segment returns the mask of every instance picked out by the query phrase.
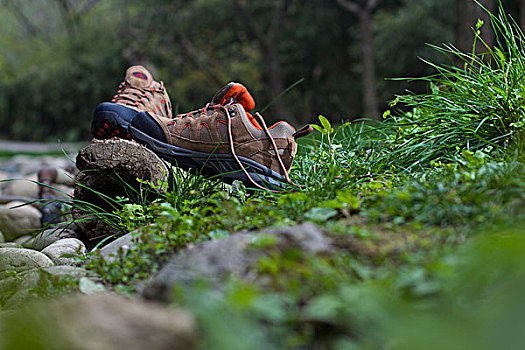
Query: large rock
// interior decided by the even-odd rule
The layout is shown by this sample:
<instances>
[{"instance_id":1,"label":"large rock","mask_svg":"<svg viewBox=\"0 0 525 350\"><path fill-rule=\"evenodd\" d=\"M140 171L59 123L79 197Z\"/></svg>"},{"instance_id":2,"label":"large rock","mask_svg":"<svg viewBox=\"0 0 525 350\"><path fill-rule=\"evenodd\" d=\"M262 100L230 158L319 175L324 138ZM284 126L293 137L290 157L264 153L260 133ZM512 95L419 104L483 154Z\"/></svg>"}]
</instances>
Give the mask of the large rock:
<instances>
[{"instance_id":1,"label":"large rock","mask_svg":"<svg viewBox=\"0 0 525 350\"><path fill-rule=\"evenodd\" d=\"M40 252L34 250L22 248L7 247L5 248L0 248L0 280L9 271L22 272L36 268L52 266L54 265L50 258Z\"/></svg>"},{"instance_id":2,"label":"large rock","mask_svg":"<svg viewBox=\"0 0 525 350\"><path fill-rule=\"evenodd\" d=\"M4 205L0 205L0 230L3 234L6 241L13 241L18 237L33 233L37 231L41 228L41 214L39 210L34 207L21 202L15 201Z\"/></svg>"},{"instance_id":3,"label":"large rock","mask_svg":"<svg viewBox=\"0 0 525 350\"><path fill-rule=\"evenodd\" d=\"M49 266L51 267L36 268L7 276L0 280L0 308L9 309L15 309L28 302L27 300L36 299L40 296L46 296L52 293L56 293L58 289L68 286L77 286L80 279L86 278L87 270L78 267L66 266Z\"/></svg>"},{"instance_id":4,"label":"large rock","mask_svg":"<svg viewBox=\"0 0 525 350\"><path fill-rule=\"evenodd\" d=\"M53 243L42 250L42 253L46 255L57 265L80 265L79 260L74 257L85 258L87 251L85 246L82 241L75 238L64 238L66 239L61 239ZM67 256L65 257L62 255L72 255L72 257Z\"/></svg>"},{"instance_id":5,"label":"large rock","mask_svg":"<svg viewBox=\"0 0 525 350\"><path fill-rule=\"evenodd\" d=\"M68 228L68 226L60 226L58 227L50 228L46 230L35 236L31 244L32 248L39 251L45 248L51 244L61 239L70 238L78 238L78 234L72 229Z\"/></svg>"},{"instance_id":6,"label":"large rock","mask_svg":"<svg viewBox=\"0 0 525 350\"><path fill-rule=\"evenodd\" d=\"M74 193L75 198L80 201L91 204L111 212L115 209L108 202L107 198L116 198L120 196L129 196L131 187L138 191L144 187L143 181L150 182L156 185L166 181L169 173L168 169L164 163L154 152L135 142L121 139L110 139L108 140L94 140L91 144L80 150L76 158L76 165L81 172L77 175ZM85 208L77 208L72 211L73 218L78 220L77 225L83 241L86 242L121 233L118 229L106 223L97 216ZM148 196L151 201L164 191L161 187L149 188Z\"/></svg>"},{"instance_id":7,"label":"large rock","mask_svg":"<svg viewBox=\"0 0 525 350\"><path fill-rule=\"evenodd\" d=\"M139 300L132 300L119 296L103 294L96 294L63 298L47 304L35 304L13 313L2 315L0 322L0 349L31 349L38 345L39 349L111 350L116 349L138 350L147 349L164 350L193 349L197 342L195 321L193 316L186 312L162 307L156 304Z\"/></svg>"},{"instance_id":8,"label":"large rock","mask_svg":"<svg viewBox=\"0 0 525 350\"><path fill-rule=\"evenodd\" d=\"M22 248L7 247L9 248L0 248L0 309L10 309L18 307L24 303L29 299L55 292L57 287L63 286L66 284L77 284L79 279L87 275L87 271L80 268L68 266L54 266L50 258L38 251Z\"/></svg>"},{"instance_id":9,"label":"large rock","mask_svg":"<svg viewBox=\"0 0 525 350\"><path fill-rule=\"evenodd\" d=\"M242 278L248 276L252 270L259 257L265 254L265 248L269 245L281 252L291 249L299 250L311 253L319 253L328 252L331 248L331 240L325 236L320 228L313 224L308 223L295 226L275 228L257 232L233 234L225 239L201 243L184 250L175 256L148 282L143 291L143 296L149 299L168 301L171 297L171 290L175 284L188 284L196 280L204 278L213 281L218 281L227 275L234 274Z\"/></svg>"},{"instance_id":10,"label":"large rock","mask_svg":"<svg viewBox=\"0 0 525 350\"><path fill-rule=\"evenodd\" d=\"M113 261L121 254L126 254L128 250L137 244L140 240L140 233L137 231L133 231L114 240L103 247L99 251L101 257L105 260L109 262Z\"/></svg>"},{"instance_id":11,"label":"large rock","mask_svg":"<svg viewBox=\"0 0 525 350\"><path fill-rule=\"evenodd\" d=\"M53 262L45 255L39 252L30 249L10 247L5 248L0 248L0 308L8 308L15 307L19 305L30 296L31 292L38 283L40 279L32 274L39 269L53 266Z\"/></svg>"}]
</instances>

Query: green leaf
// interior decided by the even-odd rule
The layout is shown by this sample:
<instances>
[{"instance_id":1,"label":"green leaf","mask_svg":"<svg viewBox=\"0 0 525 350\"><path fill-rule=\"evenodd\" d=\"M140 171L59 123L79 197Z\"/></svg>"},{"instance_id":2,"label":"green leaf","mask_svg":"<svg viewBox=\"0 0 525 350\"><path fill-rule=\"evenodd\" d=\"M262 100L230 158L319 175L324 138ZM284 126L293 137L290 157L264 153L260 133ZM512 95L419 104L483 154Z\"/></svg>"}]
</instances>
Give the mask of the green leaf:
<instances>
[{"instance_id":1,"label":"green leaf","mask_svg":"<svg viewBox=\"0 0 525 350\"><path fill-rule=\"evenodd\" d=\"M319 114L319 119L322 125L327 132L333 132L333 131L332 127L330 123L324 116L320 115Z\"/></svg>"},{"instance_id":2,"label":"green leaf","mask_svg":"<svg viewBox=\"0 0 525 350\"><path fill-rule=\"evenodd\" d=\"M319 126L315 124L311 124L312 127L316 130L322 133L322 134L326 134L325 130L323 129Z\"/></svg>"}]
</instances>

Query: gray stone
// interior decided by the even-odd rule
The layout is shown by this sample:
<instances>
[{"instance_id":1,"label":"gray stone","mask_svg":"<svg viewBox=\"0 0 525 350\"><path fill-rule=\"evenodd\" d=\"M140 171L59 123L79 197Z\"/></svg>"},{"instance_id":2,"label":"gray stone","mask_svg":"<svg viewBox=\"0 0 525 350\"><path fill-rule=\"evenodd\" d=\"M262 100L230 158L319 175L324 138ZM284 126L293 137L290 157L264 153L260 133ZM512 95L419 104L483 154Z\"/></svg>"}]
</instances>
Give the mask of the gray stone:
<instances>
[{"instance_id":1,"label":"gray stone","mask_svg":"<svg viewBox=\"0 0 525 350\"><path fill-rule=\"evenodd\" d=\"M134 231L120 237L109 243L100 249L100 254L105 260L109 262L113 261L121 254L126 254L129 249L136 245L139 240L140 242L139 231Z\"/></svg>"},{"instance_id":2,"label":"gray stone","mask_svg":"<svg viewBox=\"0 0 525 350\"><path fill-rule=\"evenodd\" d=\"M319 253L331 251L331 239L327 238L319 227L311 223L306 223L301 225L270 229L265 231L266 234L273 234L279 236L279 246L283 248L289 247L292 248L299 248L304 251L312 253Z\"/></svg>"},{"instance_id":3,"label":"gray stone","mask_svg":"<svg viewBox=\"0 0 525 350\"><path fill-rule=\"evenodd\" d=\"M79 281L79 291L85 294L92 294L96 293L105 292L106 288L100 283L98 283L89 278L85 277L81 277Z\"/></svg>"},{"instance_id":4,"label":"gray stone","mask_svg":"<svg viewBox=\"0 0 525 350\"><path fill-rule=\"evenodd\" d=\"M120 296L105 294L93 294L61 298L53 302L32 304L14 313L3 315L0 321L0 349L10 348L29 349L31 338L27 336L27 330L30 329L41 348L92 350L102 350L125 349L131 350L154 349L162 350L193 349L197 342L196 322L192 314L184 311L171 309L146 301L128 299Z\"/></svg>"},{"instance_id":5,"label":"gray stone","mask_svg":"<svg viewBox=\"0 0 525 350\"><path fill-rule=\"evenodd\" d=\"M3 242L5 243L0 243L0 248L24 248L19 243L13 242Z\"/></svg>"},{"instance_id":6,"label":"gray stone","mask_svg":"<svg viewBox=\"0 0 525 350\"><path fill-rule=\"evenodd\" d=\"M14 201L16 202L11 202L5 205L0 205L0 230L3 234L6 241L13 241L18 237L36 232L41 228L41 214L39 210L29 205L25 205L26 203ZM19 207L19 205L24 205Z\"/></svg>"},{"instance_id":7,"label":"gray stone","mask_svg":"<svg viewBox=\"0 0 525 350\"><path fill-rule=\"evenodd\" d=\"M21 272L41 267L46 267L54 265L51 259L45 255L37 251L29 249L8 247L6 248L0 248L0 279L5 275L6 271L12 271Z\"/></svg>"},{"instance_id":8,"label":"gray stone","mask_svg":"<svg viewBox=\"0 0 525 350\"><path fill-rule=\"evenodd\" d=\"M86 256L87 251L85 246L83 242L75 238L64 238L66 239L61 239L51 244L42 250L42 253L46 255L57 265L75 265L79 264L78 260L73 257L63 257L64 254L72 255L83 258Z\"/></svg>"},{"instance_id":9,"label":"gray stone","mask_svg":"<svg viewBox=\"0 0 525 350\"><path fill-rule=\"evenodd\" d=\"M25 236L21 236L14 240L14 243L20 244L23 247L32 249L32 242L34 237L31 235L23 235Z\"/></svg>"},{"instance_id":10,"label":"gray stone","mask_svg":"<svg viewBox=\"0 0 525 350\"><path fill-rule=\"evenodd\" d=\"M39 297L37 291L44 294L48 292L47 287L53 288L52 284L58 282L67 280L72 283L76 283L81 279L88 275L86 270L78 267L68 266L51 266L43 268L36 268L7 276L0 280L0 307L7 309L11 309L18 308L29 300ZM43 279L47 279L49 283L38 283Z\"/></svg>"},{"instance_id":11,"label":"gray stone","mask_svg":"<svg viewBox=\"0 0 525 350\"><path fill-rule=\"evenodd\" d=\"M0 243L4 243L5 241L4 234L3 236L2 232L0 232Z\"/></svg>"},{"instance_id":12,"label":"gray stone","mask_svg":"<svg viewBox=\"0 0 525 350\"><path fill-rule=\"evenodd\" d=\"M9 195L19 197L34 198L38 198L38 183L37 185L38 178L36 172L28 175L14 179L10 179L10 181L6 182L3 189L3 195Z\"/></svg>"},{"instance_id":13,"label":"gray stone","mask_svg":"<svg viewBox=\"0 0 525 350\"><path fill-rule=\"evenodd\" d=\"M35 236L32 243L32 248L39 251L45 248L51 244L61 239L70 238L78 238L78 234L73 230L69 228L63 227L56 227L48 229Z\"/></svg>"},{"instance_id":14,"label":"gray stone","mask_svg":"<svg viewBox=\"0 0 525 350\"><path fill-rule=\"evenodd\" d=\"M172 287L177 284L188 284L197 279L205 278L215 282L219 281L227 275L234 274L243 278L253 275L253 268L259 257L265 253L265 247L258 248L264 237L270 237L273 242L273 248L281 252L291 249L297 249L311 253L322 253L330 250L331 240L325 236L320 228L313 224L309 223L296 226L273 228L257 232L243 233L236 233L224 239L201 243L188 248L176 255L147 283L142 293L145 298L166 301L170 300Z\"/></svg>"},{"instance_id":15,"label":"gray stone","mask_svg":"<svg viewBox=\"0 0 525 350\"><path fill-rule=\"evenodd\" d=\"M24 178L31 174L36 173L40 169L44 167L51 168L60 168L65 169L70 168L72 164L71 160L64 156L57 157L51 156L38 156L38 157L22 155L17 155L6 162L2 164L2 169L7 172L17 174L21 174ZM37 148L42 149L48 146L42 144ZM74 153L70 155L74 158Z\"/></svg>"}]
</instances>

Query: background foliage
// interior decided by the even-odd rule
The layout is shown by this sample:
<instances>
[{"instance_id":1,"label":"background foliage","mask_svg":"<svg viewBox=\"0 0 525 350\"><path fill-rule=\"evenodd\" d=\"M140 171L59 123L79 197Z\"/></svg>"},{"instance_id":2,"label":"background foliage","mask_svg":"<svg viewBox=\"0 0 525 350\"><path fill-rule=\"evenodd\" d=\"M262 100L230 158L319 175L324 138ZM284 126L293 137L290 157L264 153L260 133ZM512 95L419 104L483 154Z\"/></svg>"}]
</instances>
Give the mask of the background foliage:
<instances>
[{"instance_id":1,"label":"background foliage","mask_svg":"<svg viewBox=\"0 0 525 350\"><path fill-rule=\"evenodd\" d=\"M234 80L246 84L259 102L258 109L263 108L279 94L271 82L269 63L274 55L280 68L281 91L299 81L298 85L265 112L269 120L287 119L296 124L313 122L320 113L332 121L363 117L361 41L357 14L344 10L336 1L313 0L303 1L267 0L254 2L207 0L129 0L41 0L29 2L2 0L0 10L1 50L0 59L0 137L30 140L88 140L91 111L100 102L111 98L128 65L140 63L151 69L158 80L164 81L171 95L174 107L181 112L200 107L226 82ZM418 77L430 74L432 69L418 59L418 55L436 61L444 60L425 43L438 44L457 41L457 20L463 20L462 28L468 28L474 25L456 14L454 0L383 0L372 14L372 27L378 101L381 112L387 108L387 102L407 88L420 93L426 89L426 84L384 80L389 77ZM520 7L518 0L503 1L517 18ZM279 23L275 14L286 5L286 14ZM272 28L279 28L272 37Z\"/></svg>"}]
</instances>

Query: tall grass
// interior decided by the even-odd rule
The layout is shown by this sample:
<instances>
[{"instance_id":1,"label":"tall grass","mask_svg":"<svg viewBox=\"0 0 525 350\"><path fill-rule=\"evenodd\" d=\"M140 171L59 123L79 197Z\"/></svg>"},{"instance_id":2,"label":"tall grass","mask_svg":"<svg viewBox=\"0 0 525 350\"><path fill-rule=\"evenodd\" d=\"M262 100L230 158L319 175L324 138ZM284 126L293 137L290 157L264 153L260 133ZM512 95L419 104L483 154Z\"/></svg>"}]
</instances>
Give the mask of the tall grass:
<instances>
[{"instance_id":1,"label":"tall grass","mask_svg":"<svg viewBox=\"0 0 525 350\"><path fill-rule=\"evenodd\" d=\"M451 161L463 149L474 151L484 149L499 157L511 148L524 151L525 131L525 36L517 24L500 8L498 16L491 14L491 24L484 24L479 20L474 31L475 40L472 53L465 53L450 44L434 48L451 59L449 65L437 65L429 61L423 60L436 69L437 74L422 79L429 82L430 91L422 95L410 94L397 97L392 104L401 105L409 111L397 110L387 122L394 128L399 128L392 140L394 150L408 155L403 149L424 155L418 162L422 163L431 160L442 160ZM480 31L482 25L492 25L495 33L495 47L490 47L482 39ZM484 52L476 55L476 47L481 47Z\"/></svg>"},{"instance_id":2,"label":"tall grass","mask_svg":"<svg viewBox=\"0 0 525 350\"><path fill-rule=\"evenodd\" d=\"M297 159L296 180L306 186L306 190L321 197L332 197L338 190L353 188L372 179L397 182L407 178L418 177L438 164L461 164L465 151L474 152L479 151L496 160L522 155L525 149L525 37L519 26L500 8L498 15L490 14L491 23L478 22L474 31L474 46L471 52L462 52L451 44L432 47L449 58L450 64L439 65L423 60L437 70L435 75L422 78L404 78L408 80L422 80L428 82L429 90L422 94L407 93L396 97L391 103L391 109L385 112L385 121L379 124L367 121L357 121L343 127L330 137L328 128L322 127L322 135L305 147ZM482 25L491 25L495 33L495 47L490 47L483 41L480 31Z\"/></svg>"}]
</instances>

